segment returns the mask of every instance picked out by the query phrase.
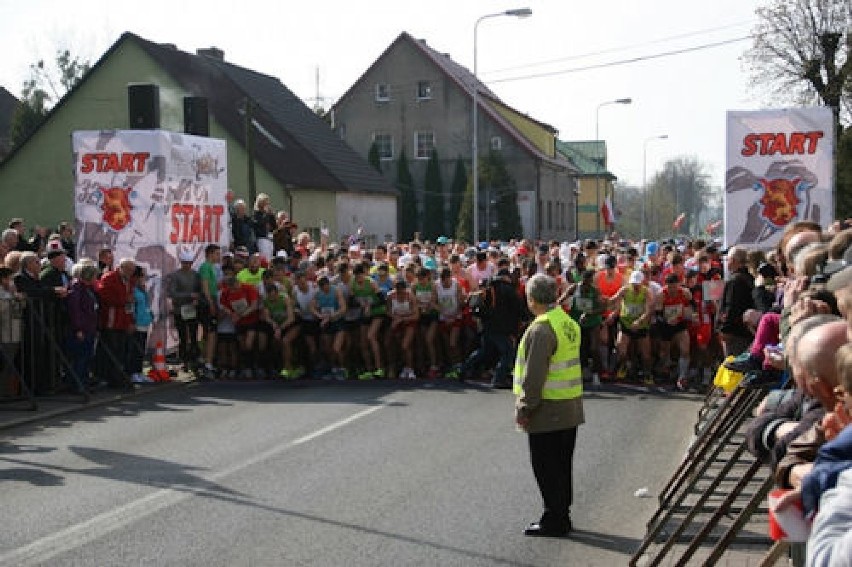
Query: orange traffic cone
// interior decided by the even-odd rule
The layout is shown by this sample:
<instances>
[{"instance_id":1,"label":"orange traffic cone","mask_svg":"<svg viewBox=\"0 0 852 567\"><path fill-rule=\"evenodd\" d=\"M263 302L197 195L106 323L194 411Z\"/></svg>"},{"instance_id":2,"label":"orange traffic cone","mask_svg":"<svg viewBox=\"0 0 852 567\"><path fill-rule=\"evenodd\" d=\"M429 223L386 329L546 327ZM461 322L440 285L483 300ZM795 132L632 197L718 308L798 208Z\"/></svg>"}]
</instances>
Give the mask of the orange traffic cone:
<instances>
[{"instance_id":1,"label":"orange traffic cone","mask_svg":"<svg viewBox=\"0 0 852 567\"><path fill-rule=\"evenodd\" d=\"M155 382L166 382L170 381L170 377L165 358L164 347L162 341L158 341L156 346L155 353L152 360L152 367L147 375Z\"/></svg>"}]
</instances>

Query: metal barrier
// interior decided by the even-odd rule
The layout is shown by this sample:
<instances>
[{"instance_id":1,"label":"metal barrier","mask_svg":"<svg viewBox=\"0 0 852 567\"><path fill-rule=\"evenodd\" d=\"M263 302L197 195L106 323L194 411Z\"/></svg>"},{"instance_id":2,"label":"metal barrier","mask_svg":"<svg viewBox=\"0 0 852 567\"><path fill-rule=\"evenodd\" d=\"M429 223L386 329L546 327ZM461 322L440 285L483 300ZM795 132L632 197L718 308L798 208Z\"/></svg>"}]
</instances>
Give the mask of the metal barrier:
<instances>
[{"instance_id":1,"label":"metal barrier","mask_svg":"<svg viewBox=\"0 0 852 567\"><path fill-rule=\"evenodd\" d=\"M658 507L648 524L648 533L630 561L630 567L659 565L667 555L679 552L679 558L671 560L674 565L690 564L700 547L714 543L708 555L701 558L700 565L714 565L735 541L747 541L742 535L743 526L755 519L757 512L766 512L760 508L773 484L772 474L747 452L744 430L754 410L766 394L766 389L738 387L729 397L708 396L699 414L705 421L696 428L699 433L684 458L661 492ZM712 534L725 518L730 518L736 516L721 536ZM768 537L761 535L756 542L769 546ZM687 544L687 548L674 550L676 544Z\"/></svg>"}]
</instances>

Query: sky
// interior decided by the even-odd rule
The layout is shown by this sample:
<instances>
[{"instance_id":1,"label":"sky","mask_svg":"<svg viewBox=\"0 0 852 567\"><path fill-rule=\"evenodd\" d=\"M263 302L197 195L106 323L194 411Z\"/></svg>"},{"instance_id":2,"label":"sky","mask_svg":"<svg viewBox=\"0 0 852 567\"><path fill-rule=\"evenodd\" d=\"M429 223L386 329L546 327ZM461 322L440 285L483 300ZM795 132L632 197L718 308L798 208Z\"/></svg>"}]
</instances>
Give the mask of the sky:
<instances>
[{"instance_id":1,"label":"sky","mask_svg":"<svg viewBox=\"0 0 852 567\"><path fill-rule=\"evenodd\" d=\"M275 76L311 106L318 94L325 109L335 102L404 30L473 70L474 24L480 16L528 6L533 13L529 18L497 17L483 20L478 27L477 58L478 75L508 105L558 129L561 140L594 140L596 129L608 145L610 170L625 184L641 186L644 172L649 181L668 159L692 155L705 164L712 183L721 187L725 171L725 111L766 108L766 96L751 86L742 56L752 43L747 38L755 23L758 0L642 0L597 0L591 3L568 0L443 0L419 1L327 0L321 3L292 1L148 0L142 4L97 0L0 0L0 84L17 96L33 62L53 59L56 49L65 48L93 62L126 31L191 52L210 45L223 49L227 61ZM627 62L634 59L684 50L681 54ZM620 98L632 98L632 104L600 104Z\"/></svg>"}]
</instances>

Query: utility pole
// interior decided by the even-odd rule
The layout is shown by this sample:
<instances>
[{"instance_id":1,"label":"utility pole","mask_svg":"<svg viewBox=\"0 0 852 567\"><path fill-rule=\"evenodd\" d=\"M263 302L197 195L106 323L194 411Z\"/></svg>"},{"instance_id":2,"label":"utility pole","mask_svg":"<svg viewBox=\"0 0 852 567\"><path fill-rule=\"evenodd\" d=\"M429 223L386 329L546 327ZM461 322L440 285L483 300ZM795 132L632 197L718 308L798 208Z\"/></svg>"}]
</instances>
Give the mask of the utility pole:
<instances>
[{"instance_id":1,"label":"utility pole","mask_svg":"<svg viewBox=\"0 0 852 567\"><path fill-rule=\"evenodd\" d=\"M246 138L245 142L247 155L248 194L249 200L249 206L253 208L256 197L256 184L254 162L253 124L252 108L253 104L248 97L244 100L245 120L245 134Z\"/></svg>"}]
</instances>

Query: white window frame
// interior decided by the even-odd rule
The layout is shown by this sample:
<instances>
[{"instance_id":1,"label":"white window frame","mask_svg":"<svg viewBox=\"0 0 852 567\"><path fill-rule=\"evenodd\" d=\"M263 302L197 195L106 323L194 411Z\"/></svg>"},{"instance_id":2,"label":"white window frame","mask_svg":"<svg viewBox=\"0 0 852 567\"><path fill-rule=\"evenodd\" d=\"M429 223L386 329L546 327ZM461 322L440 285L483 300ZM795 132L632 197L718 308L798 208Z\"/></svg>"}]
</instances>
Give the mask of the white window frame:
<instances>
[{"instance_id":1,"label":"white window frame","mask_svg":"<svg viewBox=\"0 0 852 567\"><path fill-rule=\"evenodd\" d=\"M379 157L381 161L386 161L394 159L394 150L393 135L389 133L383 132L374 132L372 135L372 142L377 144L376 145L379 152ZM381 136L387 137L389 143L390 155L386 156L382 155L381 150L381 146L377 142L377 138Z\"/></svg>"},{"instance_id":2,"label":"white window frame","mask_svg":"<svg viewBox=\"0 0 852 567\"><path fill-rule=\"evenodd\" d=\"M414 131L414 153L415 159L427 160L430 159L432 152L436 146L435 141L435 136L434 131ZM432 142L428 152L426 152L426 155L421 155L419 151L420 149L420 141L419 139L421 135L430 135L432 139Z\"/></svg>"},{"instance_id":3,"label":"white window frame","mask_svg":"<svg viewBox=\"0 0 852 567\"><path fill-rule=\"evenodd\" d=\"M500 136L493 136L490 140L490 149L494 151L502 151L502 140Z\"/></svg>"},{"instance_id":4,"label":"white window frame","mask_svg":"<svg viewBox=\"0 0 852 567\"><path fill-rule=\"evenodd\" d=\"M432 80L420 80L417 84L417 89L416 96L417 100L428 100L432 99ZM421 87L427 87L424 89Z\"/></svg>"},{"instance_id":5,"label":"white window frame","mask_svg":"<svg viewBox=\"0 0 852 567\"><path fill-rule=\"evenodd\" d=\"M377 83L375 86L375 100L378 102L387 102L391 100L390 89L390 84L386 83ZM382 91L384 87L384 95Z\"/></svg>"}]
</instances>

